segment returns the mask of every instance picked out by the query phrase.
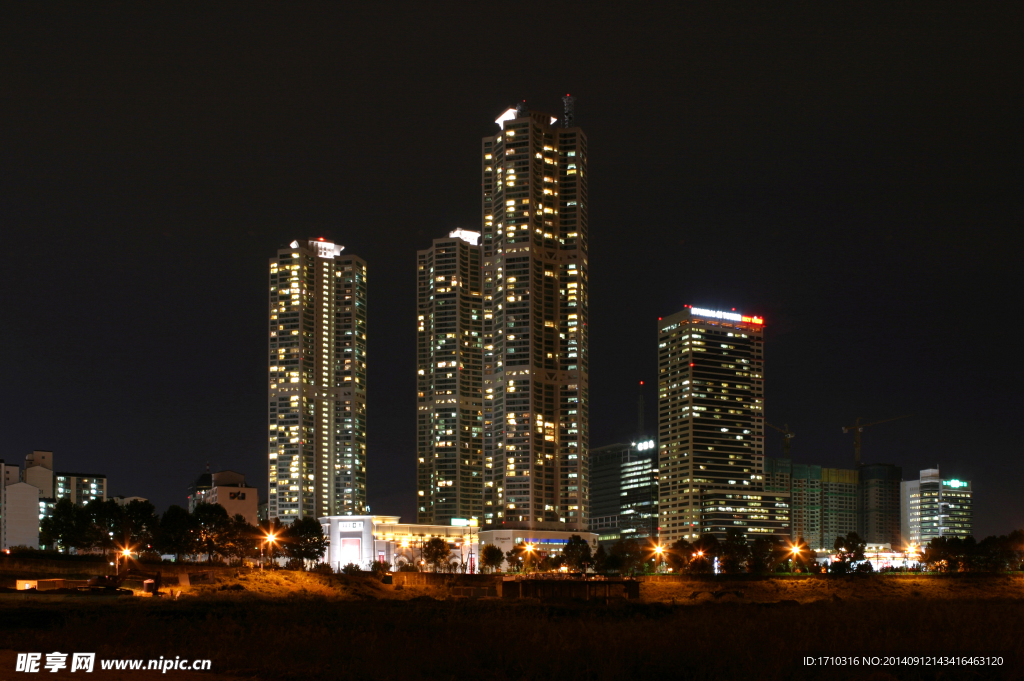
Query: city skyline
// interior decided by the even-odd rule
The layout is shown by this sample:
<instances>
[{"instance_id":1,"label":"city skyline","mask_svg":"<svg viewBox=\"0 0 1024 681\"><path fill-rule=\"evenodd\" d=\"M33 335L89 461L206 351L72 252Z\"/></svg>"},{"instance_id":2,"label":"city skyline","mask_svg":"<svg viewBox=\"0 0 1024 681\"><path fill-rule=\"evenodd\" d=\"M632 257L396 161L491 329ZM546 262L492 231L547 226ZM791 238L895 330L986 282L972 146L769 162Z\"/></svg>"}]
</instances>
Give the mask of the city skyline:
<instances>
[{"instance_id":1,"label":"city skyline","mask_svg":"<svg viewBox=\"0 0 1024 681\"><path fill-rule=\"evenodd\" d=\"M493 119L516 102L558 114L560 93L578 95L577 119L591 140L591 377L591 447L619 441L634 430L636 381L657 378L650 325L687 305L749 311L767 319L767 420L794 429L793 461L842 469L853 466L852 442L841 426L914 414L864 433L864 463L894 463L908 475L940 464L944 474L972 481L977 498L975 535L1001 534L1024 524L1012 483L1018 445L1012 430L1020 407L1012 334L998 331L979 355L974 331L948 332L950 325L1001 328L1014 309L1005 292L1015 290L1016 123L1007 105L1019 46L993 27L996 17L894 12L887 26L863 25L873 40L838 39L762 15L771 28L725 51L704 49L708 43L743 30L742 22L688 14L679 41L644 40L630 51L604 47L587 19L573 50L531 38L521 62L483 65L475 42L431 62L424 34L447 36L451 27L402 19L386 27L402 45L383 48L358 35L333 57L334 36L308 19L306 46L293 53L254 50L250 33L216 40L204 30L195 54L176 50L195 27L153 36L132 17L52 17L7 35L4 49L33 55L26 73L13 77L6 111L3 213L11 250L5 311L13 329L1 342L10 397L2 459L19 460L32 449L53 450L74 469L104 471L114 493L150 497L159 507L184 502L185 488L206 465L244 471L256 487L266 486L266 346L253 342L265 332L266 259L277 245L322 236L364 257L374 272L369 351L368 502L376 510L415 518L415 305L414 254L448 231L480 227L478 139L493 134ZM80 33L112 46L126 60L123 72L82 46ZM616 22L625 34L647 35L651 25L631 16ZM766 433L765 454L779 456L782 439ZM654 393L647 391L647 422L655 423ZM254 67L266 76L254 80L237 78ZM961 41L936 40L954 29ZM214 342L197 342L197 327Z\"/></svg>"}]
</instances>

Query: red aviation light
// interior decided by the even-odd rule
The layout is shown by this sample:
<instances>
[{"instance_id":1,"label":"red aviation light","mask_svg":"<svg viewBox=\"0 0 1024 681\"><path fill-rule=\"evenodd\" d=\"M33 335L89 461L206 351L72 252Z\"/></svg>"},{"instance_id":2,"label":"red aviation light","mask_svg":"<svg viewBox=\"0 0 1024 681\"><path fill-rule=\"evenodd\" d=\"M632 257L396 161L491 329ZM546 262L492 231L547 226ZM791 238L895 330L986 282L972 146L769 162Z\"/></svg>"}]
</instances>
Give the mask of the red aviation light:
<instances>
[{"instance_id":1,"label":"red aviation light","mask_svg":"<svg viewBox=\"0 0 1024 681\"><path fill-rule=\"evenodd\" d=\"M694 363L690 363L689 365L690 367L694 367L695 365Z\"/></svg>"},{"instance_id":2,"label":"red aviation light","mask_svg":"<svg viewBox=\"0 0 1024 681\"><path fill-rule=\"evenodd\" d=\"M640 386L644 385L644 381L641 380L639 383Z\"/></svg>"}]
</instances>

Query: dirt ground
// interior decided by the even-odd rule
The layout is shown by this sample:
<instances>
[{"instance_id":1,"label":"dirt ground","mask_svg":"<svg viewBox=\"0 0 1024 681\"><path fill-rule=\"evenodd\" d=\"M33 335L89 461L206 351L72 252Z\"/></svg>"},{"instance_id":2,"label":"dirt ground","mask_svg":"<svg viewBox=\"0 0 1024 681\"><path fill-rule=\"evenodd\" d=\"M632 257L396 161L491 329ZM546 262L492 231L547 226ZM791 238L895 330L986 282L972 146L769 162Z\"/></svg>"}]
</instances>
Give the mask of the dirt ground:
<instances>
[{"instance_id":1,"label":"dirt ground","mask_svg":"<svg viewBox=\"0 0 1024 681\"><path fill-rule=\"evenodd\" d=\"M738 602L767 603L783 601L795 601L802 604L825 600L848 600L941 599L969 599L973 600L1001 598L1024 599L1024 576L1014 575L896 576L878 575L858 576L853 575L842 578L769 579L752 581L708 581L646 582L641 585L641 600L645 602L673 603L680 605L714 602Z\"/></svg>"}]
</instances>

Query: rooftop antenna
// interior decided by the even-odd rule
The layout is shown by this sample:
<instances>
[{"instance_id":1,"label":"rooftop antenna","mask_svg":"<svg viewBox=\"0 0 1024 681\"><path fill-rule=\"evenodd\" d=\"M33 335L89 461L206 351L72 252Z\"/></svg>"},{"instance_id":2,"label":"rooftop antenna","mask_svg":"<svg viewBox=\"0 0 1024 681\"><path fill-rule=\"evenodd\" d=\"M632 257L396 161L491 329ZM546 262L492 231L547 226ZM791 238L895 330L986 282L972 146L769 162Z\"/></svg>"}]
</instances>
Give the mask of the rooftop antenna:
<instances>
[{"instance_id":1,"label":"rooftop antenna","mask_svg":"<svg viewBox=\"0 0 1024 681\"><path fill-rule=\"evenodd\" d=\"M566 94L562 99L564 108L563 123L563 127L568 128L574 127L574 106L575 98L569 94Z\"/></svg>"},{"instance_id":2,"label":"rooftop antenna","mask_svg":"<svg viewBox=\"0 0 1024 681\"><path fill-rule=\"evenodd\" d=\"M644 435L644 404L643 387L644 383L641 379L639 383L637 408L638 424L637 436L641 439Z\"/></svg>"}]
</instances>

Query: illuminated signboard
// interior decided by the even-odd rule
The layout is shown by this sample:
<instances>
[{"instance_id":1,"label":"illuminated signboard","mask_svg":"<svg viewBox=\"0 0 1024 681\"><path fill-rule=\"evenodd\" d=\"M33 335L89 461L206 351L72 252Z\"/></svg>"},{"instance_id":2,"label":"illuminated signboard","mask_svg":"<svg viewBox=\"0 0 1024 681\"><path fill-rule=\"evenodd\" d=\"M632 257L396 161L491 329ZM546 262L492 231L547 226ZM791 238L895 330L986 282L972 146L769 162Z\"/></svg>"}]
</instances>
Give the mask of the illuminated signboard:
<instances>
[{"instance_id":1,"label":"illuminated signboard","mask_svg":"<svg viewBox=\"0 0 1024 681\"><path fill-rule=\"evenodd\" d=\"M338 529L341 531L346 531L363 530L363 521L358 521L356 522L338 522Z\"/></svg>"},{"instance_id":2,"label":"illuminated signboard","mask_svg":"<svg viewBox=\"0 0 1024 681\"><path fill-rule=\"evenodd\" d=\"M647 440L635 444L638 451L644 451L652 449L656 446L653 440Z\"/></svg>"},{"instance_id":3,"label":"illuminated signboard","mask_svg":"<svg viewBox=\"0 0 1024 681\"><path fill-rule=\"evenodd\" d=\"M763 318L756 316L746 316L734 312L730 312L711 310L694 307L690 309L691 314L702 317L717 319L723 319L731 321L750 323L760 325L764 324Z\"/></svg>"},{"instance_id":4,"label":"illuminated signboard","mask_svg":"<svg viewBox=\"0 0 1024 681\"><path fill-rule=\"evenodd\" d=\"M955 479L951 480L943 481L943 483L953 488L959 488L968 486L968 482L962 481Z\"/></svg>"}]
</instances>

